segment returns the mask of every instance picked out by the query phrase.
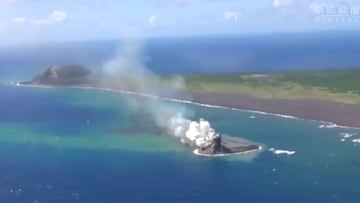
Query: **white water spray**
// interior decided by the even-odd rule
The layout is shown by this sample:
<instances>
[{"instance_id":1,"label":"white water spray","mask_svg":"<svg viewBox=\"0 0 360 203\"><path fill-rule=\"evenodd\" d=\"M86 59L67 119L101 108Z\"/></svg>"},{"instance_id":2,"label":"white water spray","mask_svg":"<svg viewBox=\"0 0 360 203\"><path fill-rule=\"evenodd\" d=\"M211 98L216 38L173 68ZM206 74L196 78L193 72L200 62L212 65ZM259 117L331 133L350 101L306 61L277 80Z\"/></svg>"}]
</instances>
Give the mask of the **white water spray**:
<instances>
[{"instance_id":1,"label":"white water spray","mask_svg":"<svg viewBox=\"0 0 360 203\"><path fill-rule=\"evenodd\" d=\"M201 148L205 148L211 145L215 139L219 137L220 135L216 133L214 129L211 126L209 122L203 119L201 119L197 122L198 121L193 121L186 119L183 118L181 114L179 114L174 117L171 118L169 124L169 129L171 134L179 138L184 143L189 143L196 147Z\"/></svg>"}]
</instances>

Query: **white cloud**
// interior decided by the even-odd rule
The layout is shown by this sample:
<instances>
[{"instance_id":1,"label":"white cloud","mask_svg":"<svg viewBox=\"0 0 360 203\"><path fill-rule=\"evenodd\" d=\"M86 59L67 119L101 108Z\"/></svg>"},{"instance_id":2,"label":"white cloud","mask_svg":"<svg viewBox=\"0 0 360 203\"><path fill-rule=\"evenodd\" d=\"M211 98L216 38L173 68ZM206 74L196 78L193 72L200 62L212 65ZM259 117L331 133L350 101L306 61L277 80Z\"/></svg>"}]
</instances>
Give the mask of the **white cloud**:
<instances>
[{"instance_id":1,"label":"white cloud","mask_svg":"<svg viewBox=\"0 0 360 203\"><path fill-rule=\"evenodd\" d=\"M279 11L283 14L287 13L288 14L295 14L293 13L302 14L318 14L325 4L321 3L319 2L321 1L311 0L273 0L273 4L272 5L275 10Z\"/></svg>"},{"instance_id":2,"label":"white cloud","mask_svg":"<svg viewBox=\"0 0 360 203\"><path fill-rule=\"evenodd\" d=\"M152 0L152 3L157 6L186 6L191 5L196 3L205 2L209 0Z\"/></svg>"},{"instance_id":3,"label":"white cloud","mask_svg":"<svg viewBox=\"0 0 360 203\"><path fill-rule=\"evenodd\" d=\"M68 18L67 14L65 12L61 11L53 11L49 16L45 18L35 19L31 19L24 17L16 17L11 20L12 23L21 24L25 24L25 23L29 24L40 25L48 25L65 22Z\"/></svg>"},{"instance_id":4,"label":"white cloud","mask_svg":"<svg viewBox=\"0 0 360 203\"><path fill-rule=\"evenodd\" d=\"M6 5L4 4L11 4L9 5L14 4L25 3L33 1L40 1L38 0L0 0L0 5L2 4Z\"/></svg>"},{"instance_id":5,"label":"white cloud","mask_svg":"<svg viewBox=\"0 0 360 203\"><path fill-rule=\"evenodd\" d=\"M15 3L19 1L20 0L0 0L0 3Z\"/></svg>"},{"instance_id":6,"label":"white cloud","mask_svg":"<svg viewBox=\"0 0 360 203\"><path fill-rule=\"evenodd\" d=\"M197 3L203 1L201 0L175 0L175 4L179 5L183 5Z\"/></svg>"},{"instance_id":7,"label":"white cloud","mask_svg":"<svg viewBox=\"0 0 360 203\"><path fill-rule=\"evenodd\" d=\"M155 15L151 15L148 20L149 24L153 26L156 24L157 18Z\"/></svg>"},{"instance_id":8,"label":"white cloud","mask_svg":"<svg viewBox=\"0 0 360 203\"><path fill-rule=\"evenodd\" d=\"M224 14L224 19L229 22L236 22L234 23L238 22L239 19L241 15L242 14L238 11L226 11Z\"/></svg>"},{"instance_id":9,"label":"white cloud","mask_svg":"<svg viewBox=\"0 0 360 203\"><path fill-rule=\"evenodd\" d=\"M282 9L291 7L295 5L296 3L296 1L294 0L273 0L273 7L276 8Z\"/></svg>"},{"instance_id":10,"label":"white cloud","mask_svg":"<svg viewBox=\"0 0 360 203\"><path fill-rule=\"evenodd\" d=\"M67 14L61 11L55 11L49 16L49 20L54 20L56 22L64 22L67 18Z\"/></svg>"},{"instance_id":11,"label":"white cloud","mask_svg":"<svg viewBox=\"0 0 360 203\"><path fill-rule=\"evenodd\" d=\"M28 19L24 17L15 17L17 18L13 18L11 21L11 22L19 24L26 23L28 22Z\"/></svg>"},{"instance_id":12,"label":"white cloud","mask_svg":"<svg viewBox=\"0 0 360 203\"><path fill-rule=\"evenodd\" d=\"M57 23L61 23L66 21L67 19L67 14L65 12L61 11L54 11L54 12L47 17L48 18L38 19L33 21L34 24L45 25Z\"/></svg>"}]
</instances>

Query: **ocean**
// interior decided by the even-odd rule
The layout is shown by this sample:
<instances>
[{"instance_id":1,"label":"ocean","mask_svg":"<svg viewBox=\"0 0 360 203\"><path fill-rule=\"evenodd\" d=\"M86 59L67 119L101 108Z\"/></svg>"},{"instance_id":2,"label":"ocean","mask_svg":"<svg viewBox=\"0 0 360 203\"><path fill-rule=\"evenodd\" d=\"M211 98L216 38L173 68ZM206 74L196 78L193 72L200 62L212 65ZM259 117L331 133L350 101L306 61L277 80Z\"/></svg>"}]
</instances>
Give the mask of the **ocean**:
<instances>
[{"instance_id":1,"label":"ocean","mask_svg":"<svg viewBox=\"0 0 360 203\"><path fill-rule=\"evenodd\" d=\"M184 74L230 72L262 72L292 70L349 68L359 67L360 63L360 32L320 32L316 33L296 33L264 35L224 36L203 36L183 38L153 38L136 41L142 48L142 60L149 70L161 74ZM80 64L99 72L104 63L116 56L123 46L123 42L118 40L104 40L102 41L63 42L40 44L34 44L0 47L0 81L23 80L48 67L61 64Z\"/></svg>"},{"instance_id":2,"label":"ocean","mask_svg":"<svg viewBox=\"0 0 360 203\"><path fill-rule=\"evenodd\" d=\"M92 202L96 203L141 202L302 202L358 202L360 162L360 145L352 141L360 138L360 130L341 128L318 128L324 123L318 122L292 119L243 111L236 111L185 104L175 103L193 111L192 119L207 118L218 132L240 137L263 144L265 148L263 152L226 157L210 158L196 156L175 138L153 132L148 118L140 112L134 112L129 108L128 99L150 99L97 90L0 86L0 202L9 203L63 203ZM293 155L275 154L271 149L296 151ZM133 122L138 122L134 127Z\"/></svg>"},{"instance_id":3,"label":"ocean","mask_svg":"<svg viewBox=\"0 0 360 203\"><path fill-rule=\"evenodd\" d=\"M118 45L112 41L102 42L64 43L47 45L0 48L0 203L90 203L149 202L252 202L294 203L298 202L357 203L360 185L360 130L337 127L321 122L296 119L247 111L216 108L172 101L163 101L101 90L89 89L46 88L24 87L13 85L18 81L27 80L48 66L71 63L84 64L95 71L99 71L102 63L114 55ZM266 39L253 38L185 39L153 41L144 47L146 65L155 73L186 73L293 70L304 68L340 68L360 65L358 35L326 35L320 32L321 38L297 35L291 37L271 36ZM234 156L213 158L196 156L176 138L159 133L150 116L139 109L135 111L131 101L152 102L156 101L187 110L190 119L206 118L219 133L236 136L264 145L264 150L259 153L252 153ZM295 154L278 154L276 150L291 151Z\"/></svg>"}]
</instances>

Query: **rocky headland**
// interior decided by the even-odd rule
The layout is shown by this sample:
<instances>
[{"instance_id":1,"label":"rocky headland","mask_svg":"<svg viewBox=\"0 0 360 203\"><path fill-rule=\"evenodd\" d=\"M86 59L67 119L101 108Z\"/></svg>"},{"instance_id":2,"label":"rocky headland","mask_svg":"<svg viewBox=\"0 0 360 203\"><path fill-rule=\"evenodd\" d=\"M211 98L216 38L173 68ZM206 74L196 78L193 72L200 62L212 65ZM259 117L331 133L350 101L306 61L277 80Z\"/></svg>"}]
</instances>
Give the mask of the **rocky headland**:
<instances>
[{"instance_id":1,"label":"rocky headland","mask_svg":"<svg viewBox=\"0 0 360 203\"><path fill-rule=\"evenodd\" d=\"M91 71L88 69L82 66L78 65L64 65L62 66L55 66L48 68L44 71L36 76L30 81L22 82L19 84L26 85L51 85L64 86L79 85L83 85L92 83L91 78Z\"/></svg>"}]
</instances>

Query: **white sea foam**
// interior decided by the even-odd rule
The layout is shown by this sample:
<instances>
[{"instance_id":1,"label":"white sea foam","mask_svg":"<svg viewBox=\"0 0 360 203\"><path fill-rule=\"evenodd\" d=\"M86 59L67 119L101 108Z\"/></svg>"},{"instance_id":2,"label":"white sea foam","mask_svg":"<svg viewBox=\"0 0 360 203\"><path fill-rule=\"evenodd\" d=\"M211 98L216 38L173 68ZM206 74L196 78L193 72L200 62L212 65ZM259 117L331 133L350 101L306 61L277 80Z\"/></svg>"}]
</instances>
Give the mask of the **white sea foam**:
<instances>
[{"instance_id":1,"label":"white sea foam","mask_svg":"<svg viewBox=\"0 0 360 203\"><path fill-rule=\"evenodd\" d=\"M344 138L350 138L358 134L354 133L340 133L338 134Z\"/></svg>"},{"instance_id":2,"label":"white sea foam","mask_svg":"<svg viewBox=\"0 0 360 203\"><path fill-rule=\"evenodd\" d=\"M16 83L15 87L16 86L21 87L29 87L42 88L46 88L50 89L52 88L56 88L55 86L45 85L40 85L30 84L26 84Z\"/></svg>"},{"instance_id":3,"label":"white sea foam","mask_svg":"<svg viewBox=\"0 0 360 203\"><path fill-rule=\"evenodd\" d=\"M281 150L275 150L274 153L277 154L284 154L291 155L295 154L295 151Z\"/></svg>"},{"instance_id":4,"label":"white sea foam","mask_svg":"<svg viewBox=\"0 0 360 203\"><path fill-rule=\"evenodd\" d=\"M339 135L343 138L339 141L343 142L347 141L345 140L352 137L358 134L354 133L350 133L342 132L344 133L339 133ZM355 145L358 143L360 143L360 139L353 139L352 142L356 144Z\"/></svg>"},{"instance_id":5,"label":"white sea foam","mask_svg":"<svg viewBox=\"0 0 360 203\"><path fill-rule=\"evenodd\" d=\"M360 139L353 139L352 141L353 143L357 143L360 144Z\"/></svg>"},{"instance_id":6,"label":"white sea foam","mask_svg":"<svg viewBox=\"0 0 360 203\"><path fill-rule=\"evenodd\" d=\"M281 150L273 148L270 148L269 151L274 153L275 154L279 155L281 154L292 155L296 153L296 151L285 150Z\"/></svg>"},{"instance_id":7,"label":"white sea foam","mask_svg":"<svg viewBox=\"0 0 360 203\"><path fill-rule=\"evenodd\" d=\"M145 93L122 90L118 90L109 88L93 87L89 86L87 87L83 86L79 86L77 87L70 87L68 88L83 89L88 89L101 90L120 93L124 94L141 96L156 99L160 99L160 100L176 102L189 104L210 108L215 108L229 110L245 112L253 113L262 115L266 115L279 117L288 119L305 120L316 122L319 122L324 123L318 126L320 128L332 128L353 129L360 129L360 127L352 127L334 124L335 123L325 121L309 119L305 119L283 114L271 113L260 111L242 109L222 106L217 105L205 104L197 102L186 100L177 99L157 96ZM39 87L46 88L52 88L54 87L43 85L23 85L19 84L19 86Z\"/></svg>"},{"instance_id":8,"label":"white sea foam","mask_svg":"<svg viewBox=\"0 0 360 203\"><path fill-rule=\"evenodd\" d=\"M195 149L192 153L198 156L209 157L223 157L227 156L242 155L258 152L263 150L262 146L258 146L260 147L258 149L250 150L242 152L232 153L228 153L220 154L222 153L216 154L204 154L199 152L199 149Z\"/></svg>"},{"instance_id":9,"label":"white sea foam","mask_svg":"<svg viewBox=\"0 0 360 203\"><path fill-rule=\"evenodd\" d=\"M331 123L327 123L329 124L323 124L318 126L318 128L342 128L345 126L338 126L337 124Z\"/></svg>"},{"instance_id":10,"label":"white sea foam","mask_svg":"<svg viewBox=\"0 0 360 203\"><path fill-rule=\"evenodd\" d=\"M296 119L296 117L288 115L283 115L279 114L278 116L284 118Z\"/></svg>"}]
</instances>

